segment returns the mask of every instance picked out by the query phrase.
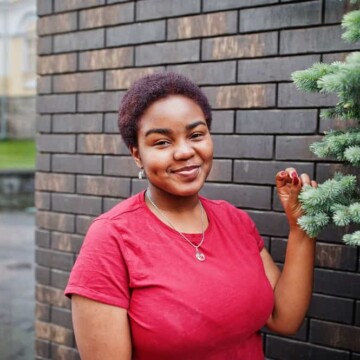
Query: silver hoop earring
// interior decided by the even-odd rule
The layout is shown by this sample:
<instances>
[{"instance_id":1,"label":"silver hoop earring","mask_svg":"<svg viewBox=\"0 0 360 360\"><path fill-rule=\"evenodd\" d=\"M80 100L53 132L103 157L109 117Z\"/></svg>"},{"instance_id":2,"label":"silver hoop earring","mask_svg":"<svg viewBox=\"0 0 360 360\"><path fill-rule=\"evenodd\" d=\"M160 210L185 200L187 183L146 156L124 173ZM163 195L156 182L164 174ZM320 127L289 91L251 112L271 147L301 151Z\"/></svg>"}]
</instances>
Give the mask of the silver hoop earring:
<instances>
[{"instance_id":1,"label":"silver hoop earring","mask_svg":"<svg viewBox=\"0 0 360 360\"><path fill-rule=\"evenodd\" d=\"M143 168L139 170L138 174L138 178L141 179L142 179L146 177L144 169Z\"/></svg>"}]
</instances>

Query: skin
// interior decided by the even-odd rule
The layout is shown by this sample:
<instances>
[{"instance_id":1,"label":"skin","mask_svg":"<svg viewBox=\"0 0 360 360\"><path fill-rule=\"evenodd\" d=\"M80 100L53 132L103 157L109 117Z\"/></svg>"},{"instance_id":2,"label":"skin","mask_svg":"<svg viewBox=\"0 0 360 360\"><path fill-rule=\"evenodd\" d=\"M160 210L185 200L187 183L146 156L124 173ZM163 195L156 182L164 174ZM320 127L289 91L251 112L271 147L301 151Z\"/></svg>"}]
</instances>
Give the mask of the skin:
<instances>
[{"instance_id":1,"label":"skin","mask_svg":"<svg viewBox=\"0 0 360 360\"><path fill-rule=\"evenodd\" d=\"M201 213L198 199L198 195L211 169L213 156L213 143L201 108L191 100L182 96L170 96L151 105L143 115L140 121L138 135L138 146L130 149L135 161L139 168L144 168L148 180L151 197L160 209L164 210L167 216L179 231L186 232L201 233L201 222L193 219L200 219ZM146 198L149 208L158 216L155 210Z\"/></svg>"},{"instance_id":2,"label":"skin","mask_svg":"<svg viewBox=\"0 0 360 360\"><path fill-rule=\"evenodd\" d=\"M211 169L213 154L213 144L201 108L193 101L183 96L173 95L157 101L149 107L140 119L138 134L138 146L129 149L138 167L145 170L152 199L177 229L182 232L193 233L202 233L201 214L198 195ZM295 168L288 168L276 174L276 185L279 198L284 208L290 229L285 261L282 273L278 268L265 247L260 253L266 275L274 290L275 304L273 311L266 324L269 329L284 335L294 334L301 325L310 302L313 284L313 274L315 251L315 241L307 236L297 225L297 220L302 214L298 198L302 186L317 186L306 174L297 175ZM131 359L131 338L127 313L125 309L99 303L74 294L72 298L72 308L74 328L77 344L83 360L112 359L127 360ZM146 197L146 203L151 211L164 222Z\"/></svg>"}]
</instances>

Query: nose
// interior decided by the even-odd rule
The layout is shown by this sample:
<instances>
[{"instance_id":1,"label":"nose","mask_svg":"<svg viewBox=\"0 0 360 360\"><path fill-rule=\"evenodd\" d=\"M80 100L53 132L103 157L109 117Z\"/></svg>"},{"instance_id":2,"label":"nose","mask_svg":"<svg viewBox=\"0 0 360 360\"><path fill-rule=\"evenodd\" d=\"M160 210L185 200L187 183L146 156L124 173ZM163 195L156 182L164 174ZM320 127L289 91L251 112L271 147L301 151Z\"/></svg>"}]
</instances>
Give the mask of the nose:
<instances>
[{"instance_id":1,"label":"nose","mask_svg":"<svg viewBox=\"0 0 360 360\"><path fill-rule=\"evenodd\" d=\"M187 141L181 141L176 147L174 153L174 159L177 160L182 160L191 158L195 153L195 151L192 145L192 144Z\"/></svg>"}]
</instances>

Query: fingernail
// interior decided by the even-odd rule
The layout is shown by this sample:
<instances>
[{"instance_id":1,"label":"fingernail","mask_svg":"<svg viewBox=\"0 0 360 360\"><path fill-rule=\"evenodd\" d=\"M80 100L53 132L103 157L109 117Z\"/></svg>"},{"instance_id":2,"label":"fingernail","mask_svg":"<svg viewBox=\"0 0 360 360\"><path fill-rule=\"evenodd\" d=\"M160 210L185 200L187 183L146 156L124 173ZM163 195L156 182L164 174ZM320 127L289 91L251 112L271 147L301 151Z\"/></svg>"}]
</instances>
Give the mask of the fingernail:
<instances>
[{"instance_id":1,"label":"fingernail","mask_svg":"<svg viewBox=\"0 0 360 360\"><path fill-rule=\"evenodd\" d=\"M298 177L298 175L296 171L294 171L289 175L293 178Z\"/></svg>"},{"instance_id":2,"label":"fingernail","mask_svg":"<svg viewBox=\"0 0 360 360\"><path fill-rule=\"evenodd\" d=\"M293 183L296 187L299 183L299 178L296 176L294 176L293 179Z\"/></svg>"},{"instance_id":3,"label":"fingernail","mask_svg":"<svg viewBox=\"0 0 360 360\"><path fill-rule=\"evenodd\" d=\"M279 175L281 176L279 177L284 177L288 174L284 171L281 171Z\"/></svg>"}]
</instances>

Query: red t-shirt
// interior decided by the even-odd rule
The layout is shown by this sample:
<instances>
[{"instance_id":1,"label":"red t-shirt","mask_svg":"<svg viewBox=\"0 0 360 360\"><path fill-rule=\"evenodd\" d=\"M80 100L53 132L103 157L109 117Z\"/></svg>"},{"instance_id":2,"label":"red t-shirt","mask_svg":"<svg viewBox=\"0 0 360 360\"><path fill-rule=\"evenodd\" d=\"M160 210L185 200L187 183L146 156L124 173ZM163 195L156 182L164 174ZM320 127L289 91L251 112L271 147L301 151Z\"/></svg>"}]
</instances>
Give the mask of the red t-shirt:
<instances>
[{"instance_id":1,"label":"red t-shirt","mask_svg":"<svg viewBox=\"0 0 360 360\"><path fill-rule=\"evenodd\" d=\"M209 220L201 250L207 258L201 263L195 256L195 249L190 245L174 230L159 220L148 208L144 200L144 191L117 205L92 223L71 274L65 295L77 294L104 303L127 309L131 328L133 351L133 360L229 360L233 359L250 360L263 360L262 341L259 331L271 314L274 303L272 288L266 277L259 253L264 244L253 223L247 214L224 201L215 201L200 197ZM200 243L201 234L184 234L194 243Z\"/></svg>"}]
</instances>

